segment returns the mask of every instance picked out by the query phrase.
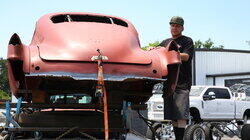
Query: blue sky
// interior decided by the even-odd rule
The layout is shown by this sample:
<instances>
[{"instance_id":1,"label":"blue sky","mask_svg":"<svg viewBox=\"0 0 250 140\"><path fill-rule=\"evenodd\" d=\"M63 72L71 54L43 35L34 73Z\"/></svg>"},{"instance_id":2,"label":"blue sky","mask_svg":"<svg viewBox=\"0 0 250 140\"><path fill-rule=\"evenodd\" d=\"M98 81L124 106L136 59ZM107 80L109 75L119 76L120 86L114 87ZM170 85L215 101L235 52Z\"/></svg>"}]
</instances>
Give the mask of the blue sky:
<instances>
[{"instance_id":1,"label":"blue sky","mask_svg":"<svg viewBox=\"0 0 250 140\"><path fill-rule=\"evenodd\" d=\"M183 34L191 37L194 41L199 40L204 41L210 38L215 42L215 45L224 45L226 49L250 50L250 46L245 42L250 39L250 0L208 0L206 1L196 0L128 0L118 1L120 0L39 0L0 0L0 57L6 58L8 41L13 33L18 33L23 43L29 45L35 26L36 21L44 14L56 12L85 12L100 13L122 17L132 22L137 29L142 46L144 46L151 42L160 41L170 36L168 23L171 17L176 15L184 17L185 22L185 29Z\"/></svg>"}]
</instances>

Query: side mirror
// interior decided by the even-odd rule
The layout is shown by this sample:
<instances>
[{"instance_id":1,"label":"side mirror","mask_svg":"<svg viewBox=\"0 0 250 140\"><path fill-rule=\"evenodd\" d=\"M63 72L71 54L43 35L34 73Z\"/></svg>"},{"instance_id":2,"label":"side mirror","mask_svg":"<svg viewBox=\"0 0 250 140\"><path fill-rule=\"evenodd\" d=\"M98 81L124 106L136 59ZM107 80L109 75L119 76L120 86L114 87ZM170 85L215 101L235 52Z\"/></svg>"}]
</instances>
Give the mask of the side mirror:
<instances>
[{"instance_id":1,"label":"side mirror","mask_svg":"<svg viewBox=\"0 0 250 140\"><path fill-rule=\"evenodd\" d=\"M209 92L208 95L203 95L203 99L206 100L212 100L216 98L215 93L213 92Z\"/></svg>"}]
</instances>

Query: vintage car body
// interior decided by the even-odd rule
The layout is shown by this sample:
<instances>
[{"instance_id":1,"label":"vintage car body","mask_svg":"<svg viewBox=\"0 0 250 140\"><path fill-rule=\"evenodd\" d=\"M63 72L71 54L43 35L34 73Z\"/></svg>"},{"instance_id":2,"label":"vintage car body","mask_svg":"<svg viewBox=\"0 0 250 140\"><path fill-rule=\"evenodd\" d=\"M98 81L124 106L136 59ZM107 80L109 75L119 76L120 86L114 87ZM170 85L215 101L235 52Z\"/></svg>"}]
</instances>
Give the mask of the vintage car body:
<instances>
[{"instance_id":1,"label":"vintage car body","mask_svg":"<svg viewBox=\"0 0 250 140\"><path fill-rule=\"evenodd\" d=\"M36 103L48 103L50 95L61 94L83 93L94 97L97 74L97 62L90 60L94 56L98 56L97 48L101 51L102 55L106 56L109 60L103 60L104 75L104 79L108 94L109 103L119 103L123 100L131 101L133 103L137 103L146 102L152 94L151 92L154 84L168 79L169 83L173 88L176 81L178 71L178 67L181 62L177 47L175 42L170 43L169 47L156 49L149 51L141 50L137 32L134 27L129 21L117 17L99 14L85 13L74 13L56 13L48 14L40 18L37 22L35 31L30 45L24 45L17 34L13 35L9 42L7 59L8 63L9 81L12 93L17 97L23 97L25 101Z\"/></svg>"}]
</instances>

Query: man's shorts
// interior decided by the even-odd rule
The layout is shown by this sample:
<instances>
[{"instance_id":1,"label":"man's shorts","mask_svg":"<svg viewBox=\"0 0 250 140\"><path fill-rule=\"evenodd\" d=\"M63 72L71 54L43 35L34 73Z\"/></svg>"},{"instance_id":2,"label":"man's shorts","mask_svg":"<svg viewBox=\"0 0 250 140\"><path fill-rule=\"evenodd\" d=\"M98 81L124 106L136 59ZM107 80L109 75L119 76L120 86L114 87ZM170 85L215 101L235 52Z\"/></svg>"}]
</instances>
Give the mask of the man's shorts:
<instances>
[{"instance_id":1,"label":"man's shorts","mask_svg":"<svg viewBox=\"0 0 250 140\"><path fill-rule=\"evenodd\" d=\"M189 119L189 90L187 89L176 89L173 95L172 96L164 97L164 119L171 120Z\"/></svg>"}]
</instances>

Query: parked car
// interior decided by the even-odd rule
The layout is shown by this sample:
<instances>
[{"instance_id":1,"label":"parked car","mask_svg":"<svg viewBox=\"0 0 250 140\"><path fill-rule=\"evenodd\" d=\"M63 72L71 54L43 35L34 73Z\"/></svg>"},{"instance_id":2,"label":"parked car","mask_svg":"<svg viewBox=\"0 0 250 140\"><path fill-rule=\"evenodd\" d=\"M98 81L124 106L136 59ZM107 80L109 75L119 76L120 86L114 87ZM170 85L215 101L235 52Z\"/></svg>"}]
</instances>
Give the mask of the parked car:
<instances>
[{"instance_id":1,"label":"parked car","mask_svg":"<svg viewBox=\"0 0 250 140\"><path fill-rule=\"evenodd\" d=\"M95 87L97 83L97 62L92 60L100 55L103 61L104 79L106 83L106 87L109 92L110 97L109 101L115 104L122 104L123 100L129 101L133 103L145 103L152 95L151 91L154 84L166 80L171 80L170 85L175 85L179 64L181 63L177 45L173 40L168 47L156 49L149 51L145 51L141 49L137 31L129 21L118 17L101 14L73 12L66 12L64 13L53 13L45 15L37 21L35 30L30 45L24 45L19 36L15 33L9 41L7 58L8 62L8 73L11 92L17 97L23 97L23 100L35 103L48 103L50 97L54 94L73 94L77 91L81 91L83 95L84 93L94 97ZM170 77L167 75L173 75Z\"/></svg>"},{"instance_id":2,"label":"parked car","mask_svg":"<svg viewBox=\"0 0 250 140\"><path fill-rule=\"evenodd\" d=\"M168 81L168 89L171 93L175 88L181 62L178 47L175 41L171 41L166 48L159 48L148 51L141 49L138 33L132 24L128 20L118 17L109 15L78 12L65 12L61 13L53 13L42 16L37 22L31 43L25 46L17 34L13 34L9 41L7 58L8 62L8 77L12 95L31 104L25 104L34 110L28 113L23 111L14 118L17 123L22 127L34 127L38 128L59 127L75 127L86 130L85 133L96 135L98 138L103 139L103 131L105 128L105 140L110 134L110 139L116 139L125 133L130 132L130 128L126 129L126 108L135 106L140 109L145 109L145 103L152 95L152 88L157 82ZM43 110L43 108L53 108L51 111Z\"/></svg>"}]
</instances>

